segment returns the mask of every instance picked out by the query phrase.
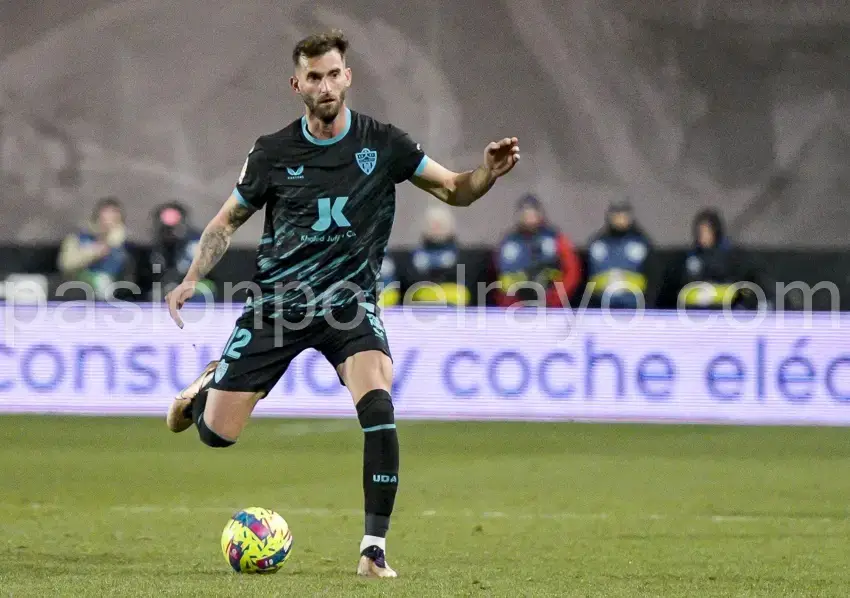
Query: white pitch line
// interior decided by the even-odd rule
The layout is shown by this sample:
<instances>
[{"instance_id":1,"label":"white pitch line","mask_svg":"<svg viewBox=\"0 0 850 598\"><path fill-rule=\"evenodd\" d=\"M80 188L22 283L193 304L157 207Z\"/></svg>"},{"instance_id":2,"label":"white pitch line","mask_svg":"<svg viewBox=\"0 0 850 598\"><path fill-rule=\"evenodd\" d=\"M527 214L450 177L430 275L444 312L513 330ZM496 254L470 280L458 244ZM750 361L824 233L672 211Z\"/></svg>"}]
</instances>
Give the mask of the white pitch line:
<instances>
[{"instance_id":1,"label":"white pitch line","mask_svg":"<svg viewBox=\"0 0 850 598\"><path fill-rule=\"evenodd\" d=\"M728 515L715 515L711 517L712 521L720 523L725 522L753 522L761 520L759 517L750 516Z\"/></svg>"},{"instance_id":2,"label":"white pitch line","mask_svg":"<svg viewBox=\"0 0 850 598\"><path fill-rule=\"evenodd\" d=\"M631 519L654 521L668 520L672 521L693 520L710 521L716 523L742 523L796 521L809 521L826 523L835 522L850 522L850 515L835 517L786 515L734 515L728 514L696 515L682 514L672 515L655 513L619 516L613 513L589 513L567 512L545 513L514 513L498 510L475 511L468 509L456 511L429 509L420 512L415 516L423 517L503 519L538 520L573 520L582 521L605 520L620 520L627 521ZM232 514L240 509L234 507L200 505L196 506L180 505L171 506L151 504L116 504L109 507L109 511L130 514L164 513L177 514L201 513ZM362 509L295 508L287 508L279 511L286 516L327 517L357 516L362 515ZM0 503L0 510L19 511L23 510L38 511L78 511L86 509L69 505L50 503L36 503L20 504ZM401 512L402 516L411 516L410 512Z\"/></svg>"}]
</instances>

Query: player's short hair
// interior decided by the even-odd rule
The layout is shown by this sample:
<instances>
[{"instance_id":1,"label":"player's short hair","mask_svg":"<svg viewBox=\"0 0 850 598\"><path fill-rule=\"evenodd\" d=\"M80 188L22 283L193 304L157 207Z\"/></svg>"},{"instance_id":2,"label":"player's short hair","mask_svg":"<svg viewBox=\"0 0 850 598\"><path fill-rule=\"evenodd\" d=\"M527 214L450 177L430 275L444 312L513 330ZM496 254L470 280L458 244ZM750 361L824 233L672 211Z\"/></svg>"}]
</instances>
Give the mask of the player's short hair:
<instances>
[{"instance_id":1,"label":"player's short hair","mask_svg":"<svg viewBox=\"0 0 850 598\"><path fill-rule=\"evenodd\" d=\"M314 58L325 54L333 50L337 50L344 59L349 46L349 42L341 30L335 29L330 32L315 34L303 39L296 44L292 54L293 63L298 66L301 56L308 58Z\"/></svg>"}]
</instances>

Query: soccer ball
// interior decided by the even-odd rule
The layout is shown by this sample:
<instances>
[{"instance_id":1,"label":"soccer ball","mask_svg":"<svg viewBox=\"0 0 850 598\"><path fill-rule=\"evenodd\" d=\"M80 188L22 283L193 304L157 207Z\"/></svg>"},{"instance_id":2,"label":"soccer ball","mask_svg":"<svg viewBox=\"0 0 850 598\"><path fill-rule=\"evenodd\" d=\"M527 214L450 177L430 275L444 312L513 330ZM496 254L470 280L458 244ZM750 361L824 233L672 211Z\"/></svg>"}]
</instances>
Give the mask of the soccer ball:
<instances>
[{"instance_id":1,"label":"soccer ball","mask_svg":"<svg viewBox=\"0 0 850 598\"><path fill-rule=\"evenodd\" d=\"M236 572L245 573L276 573L290 554L293 538L287 522L276 512L262 508L253 507L236 512L228 522L222 534L221 545L225 559Z\"/></svg>"}]
</instances>

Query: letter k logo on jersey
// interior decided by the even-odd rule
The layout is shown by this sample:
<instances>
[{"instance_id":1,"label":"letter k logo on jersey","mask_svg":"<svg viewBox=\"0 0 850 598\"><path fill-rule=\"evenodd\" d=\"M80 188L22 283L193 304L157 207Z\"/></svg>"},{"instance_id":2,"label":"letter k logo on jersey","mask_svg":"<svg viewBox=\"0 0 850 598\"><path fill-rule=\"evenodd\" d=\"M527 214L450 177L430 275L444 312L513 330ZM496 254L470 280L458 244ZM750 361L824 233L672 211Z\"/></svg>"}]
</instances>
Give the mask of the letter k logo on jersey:
<instances>
[{"instance_id":1,"label":"letter k logo on jersey","mask_svg":"<svg viewBox=\"0 0 850 598\"><path fill-rule=\"evenodd\" d=\"M341 197L336 197L332 202L330 198L318 198L318 212L319 216L317 220L311 227L314 231L321 232L326 231L333 223L342 228L351 226L350 222L342 212L349 198L346 196Z\"/></svg>"},{"instance_id":2,"label":"letter k logo on jersey","mask_svg":"<svg viewBox=\"0 0 850 598\"><path fill-rule=\"evenodd\" d=\"M377 151L372 150L365 148L354 155L358 165L365 174L368 175L372 173L376 164L377 158Z\"/></svg>"}]
</instances>

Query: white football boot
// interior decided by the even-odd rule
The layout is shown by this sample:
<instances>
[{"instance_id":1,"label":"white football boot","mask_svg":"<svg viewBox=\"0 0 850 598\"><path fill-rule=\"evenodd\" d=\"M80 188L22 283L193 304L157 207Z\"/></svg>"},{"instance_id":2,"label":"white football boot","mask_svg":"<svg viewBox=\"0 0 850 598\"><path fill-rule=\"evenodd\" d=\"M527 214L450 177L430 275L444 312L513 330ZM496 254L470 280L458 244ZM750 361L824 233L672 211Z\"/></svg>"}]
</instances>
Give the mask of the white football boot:
<instances>
[{"instance_id":1,"label":"white football boot","mask_svg":"<svg viewBox=\"0 0 850 598\"><path fill-rule=\"evenodd\" d=\"M172 432L179 433L189 428L193 424L192 415L192 401L202 392L208 392L207 386L213 375L219 361L211 361L204 369L200 376L179 393L174 399L168 411L166 422L168 427Z\"/></svg>"},{"instance_id":2,"label":"white football boot","mask_svg":"<svg viewBox=\"0 0 850 598\"><path fill-rule=\"evenodd\" d=\"M387 564L384 550L376 546L370 546L362 551L356 574L360 576L372 578L393 578L397 577L397 573Z\"/></svg>"}]
</instances>

